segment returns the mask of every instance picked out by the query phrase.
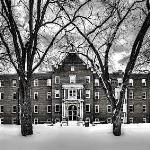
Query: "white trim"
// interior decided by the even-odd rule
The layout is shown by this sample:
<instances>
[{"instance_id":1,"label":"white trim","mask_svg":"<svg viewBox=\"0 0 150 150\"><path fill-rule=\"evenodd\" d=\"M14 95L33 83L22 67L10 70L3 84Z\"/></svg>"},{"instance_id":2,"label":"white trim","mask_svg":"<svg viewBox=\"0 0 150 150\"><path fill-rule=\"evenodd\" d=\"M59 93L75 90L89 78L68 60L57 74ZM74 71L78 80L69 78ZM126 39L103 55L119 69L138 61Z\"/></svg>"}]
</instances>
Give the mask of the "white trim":
<instances>
[{"instance_id":1,"label":"white trim","mask_svg":"<svg viewBox=\"0 0 150 150\"><path fill-rule=\"evenodd\" d=\"M112 109L111 105L107 105L107 113L112 113ZM109 110L110 110L110 111L109 112Z\"/></svg>"},{"instance_id":2,"label":"white trim","mask_svg":"<svg viewBox=\"0 0 150 150\"><path fill-rule=\"evenodd\" d=\"M142 92L142 99L146 99L147 97L147 93L146 92Z\"/></svg>"},{"instance_id":3,"label":"white trim","mask_svg":"<svg viewBox=\"0 0 150 150\"><path fill-rule=\"evenodd\" d=\"M18 99L17 98L17 93L15 92L13 92L13 100L14 100ZM15 99L14 98L14 93L16 97Z\"/></svg>"},{"instance_id":4,"label":"white trim","mask_svg":"<svg viewBox=\"0 0 150 150\"><path fill-rule=\"evenodd\" d=\"M48 97L50 96L51 99L51 92L47 92L47 99L50 99Z\"/></svg>"},{"instance_id":5,"label":"white trim","mask_svg":"<svg viewBox=\"0 0 150 150\"><path fill-rule=\"evenodd\" d=\"M55 90L55 98L60 98L60 90ZM59 96L56 95L59 94Z\"/></svg>"},{"instance_id":6,"label":"white trim","mask_svg":"<svg viewBox=\"0 0 150 150\"><path fill-rule=\"evenodd\" d=\"M17 81L18 80L14 79L12 81L12 86L15 87L17 86Z\"/></svg>"},{"instance_id":7,"label":"white trim","mask_svg":"<svg viewBox=\"0 0 150 150\"><path fill-rule=\"evenodd\" d=\"M133 86L133 79L129 79L129 85L132 86Z\"/></svg>"},{"instance_id":8,"label":"white trim","mask_svg":"<svg viewBox=\"0 0 150 150\"><path fill-rule=\"evenodd\" d=\"M143 105L143 110L145 109L145 112L144 110L143 113L147 113L146 112L146 105ZM144 108L144 107L145 107L145 108Z\"/></svg>"},{"instance_id":9,"label":"white trim","mask_svg":"<svg viewBox=\"0 0 150 150\"><path fill-rule=\"evenodd\" d=\"M74 83L75 84L65 84L61 86L65 89L73 89L71 88L79 89L83 89L83 85L82 84L78 84Z\"/></svg>"},{"instance_id":10,"label":"white trim","mask_svg":"<svg viewBox=\"0 0 150 150\"><path fill-rule=\"evenodd\" d=\"M99 86L99 79L95 79L94 81L94 85L97 86Z\"/></svg>"},{"instance_id":11,"label":"white trim","mask_svg":"<svg viewBox=\"0 0 150 150\"><path fill-rule=\"evenodd\" d=\"M99 99L99 95L100 95L99 92L95 92L95 99ZM97 96L98 98L96 98Z\"/></svg>"},{"instance_id":12,"label":"white trim","mask_svg":"<svg viewBox=\"0 0 150 150\"><path fill-rule=\"evenodd\" d=\"M133 105L129 105L129 112L132 113L134 112L134 106ZM132 108L132 111L130 111L130 108Z\"/></svg>"},{"instance_id":13,"label":"white trim","mask_svg":"<svg viewBox=\"0 0 150 150\"><path fill-rule=\"evenodd\" d=\"M75 67L73 66L71 66L71 71L75 71Z\"/></svg>"},{"instance_id":14,"label":"white trim","mask_svg":"<svg viewBox=\"0 0 150 150\"><path fill-rule=\"evenodd\" d=\"M4 122L4 118L0 118L0 124L3 124Z\"/></svg>"},{"instance_id":15,"label":"white trim","mask_svg":"<svg viewBox=\"0 0 150 150\"><path fill-rule=\"evenodd\" d=\"M90 95L91 91L89 90L85 90L85 98L90 98ZM88 95L88 96L87 97L87 95Z\"/></svg>"},{"instance_id":16,"label":"white trim","mask_svg":"<svg viewBox=\"0 0 150 150\"><path fill-rule=\"evenodd\" d=\"M4 98L4 92L1 92L0 93L0 100L3 100ZM2 93L3 93L3 99L2 97Z\"/></svg>"},{"instance_id":17,"label":"white trim","mask_svg":"<svg viewBox=\"0 0 150 150\"><path fill-rule=\"evenodd\" d=\"M17 113L17 107L18 106L14 105L12 107L12 113ZM14 107L16 107L16 111L14 111Z\"/></svg>"},{"instance_id":18,"label":"white trim","mask_svg":"<svg viewBox=\"0 0 150 150\"><path fill-rule=\"evenodd\" d=\"M55 84L60 84L60 76L55 76ZM58 82L57 83L57 81L58 81Z\"/></svg>"},{"instance_id":19,"label":"white trim","mask_svg":"<svg viewBox=\"0 0 150 150\"><path fill-rule=\"evenodd\" d=\"M37 100L38 98L38 92L34 92L34 100ZM37 94L37 99L35 99L35 97Z\"/></svg>"},{"instance_id":20,"label":"white trim","mask_svg":"<svg viewBox=\"0 0 150 150\"><path fill-rule=\"evenodd\" d=\"M69 75L70 81L70 83L74 83L72 84L76 83L76 75Z\"/></svg>"},{"instance_id":21,"label":"white trim","mask_svg":"<svg viewBox=\"0 0 150 150\"><path fill-rule=\"evenodd\" d=\"M4 113L4 105L0 105L0 113ZM1 106L2 108L3 106L3 112L2 110Z\"/></svg>"},{"instance_id":22,"label":"white trim","mask_svg":"<svg viewBox=\"0 0 150 150\"><path fill-rule=\"evenodd\" d=\"M90 76L85 76L85 82L88 83L86 84L90 83ZM87 81L88 79L88 82L86 82Z\"/></svg>"},{"instance_id":23,"label":"white trim","mask_svg":"<svg viewBox=\"0 0 150 150\"><path fill-rule=\"evenodd\" d=\"M145 86L146 86L146 79L142 79L142 85Z\"/></svg>"},{"instance_id":24,"label":"white trim","mask_svg":"<svg viewBox=\"0 0 150 150\"><path fill-rule=\"evenodd\" d=\"M51 86L51 81L52 83L51 79L47 79L47 86Z\"/></svg>"},{"instance_id":25,"label":"white trim","mask_svg":"<svg viewBox=\"0 0 150 150\"><path fill-rule=\"evenodd\" d=\"M34 124L38 124L38 118L34 118Z\"/></svg>"},{"instance_id":26,"label":"white trim","mask_svg":"<svg viewBox=\"0 0 150 150\"><path fill-rule=\"evenodd\" d=\"M0 87L4 87L4 80L0 80ZM3 81L3 86L2 84Z\"/></svg>"}]
</instances>

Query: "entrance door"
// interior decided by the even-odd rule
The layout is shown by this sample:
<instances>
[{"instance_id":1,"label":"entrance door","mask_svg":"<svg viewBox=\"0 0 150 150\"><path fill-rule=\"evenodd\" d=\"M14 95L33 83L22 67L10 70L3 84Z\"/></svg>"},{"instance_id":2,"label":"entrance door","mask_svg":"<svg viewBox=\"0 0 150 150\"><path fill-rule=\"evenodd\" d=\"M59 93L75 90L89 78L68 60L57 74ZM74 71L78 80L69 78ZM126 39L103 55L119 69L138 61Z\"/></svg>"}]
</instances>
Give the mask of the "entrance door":
<instances>
[{"instance_id":1,"label":"entrance door","mask_svg":"<svg viewBox=\"0 0 150 150\"><path fill-rule=\"evenodd\" d=\"M69 119L70 121L74 121L77 120L77 107L75 105L71 105L71 107L70 105L68 109Z\"/></svg>"}]
</instances>

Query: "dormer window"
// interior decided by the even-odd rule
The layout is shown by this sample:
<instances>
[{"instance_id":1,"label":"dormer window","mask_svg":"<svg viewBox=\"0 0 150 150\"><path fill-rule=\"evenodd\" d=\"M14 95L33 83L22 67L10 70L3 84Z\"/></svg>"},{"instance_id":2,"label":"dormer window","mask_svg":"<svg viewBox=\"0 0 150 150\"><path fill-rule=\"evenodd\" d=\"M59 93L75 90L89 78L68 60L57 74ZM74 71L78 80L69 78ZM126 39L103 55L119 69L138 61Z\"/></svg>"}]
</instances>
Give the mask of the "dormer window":
<instances>
[{"instance_id":1,"label":"dormer window","mask_svg":"<svg viewBox=\"0 0 150 150\"><path fill-rule=\"evenodd\" d=\"M71 66L71 71L75 71L75 70L74 66Z\"/></svg>"}]
</instances>

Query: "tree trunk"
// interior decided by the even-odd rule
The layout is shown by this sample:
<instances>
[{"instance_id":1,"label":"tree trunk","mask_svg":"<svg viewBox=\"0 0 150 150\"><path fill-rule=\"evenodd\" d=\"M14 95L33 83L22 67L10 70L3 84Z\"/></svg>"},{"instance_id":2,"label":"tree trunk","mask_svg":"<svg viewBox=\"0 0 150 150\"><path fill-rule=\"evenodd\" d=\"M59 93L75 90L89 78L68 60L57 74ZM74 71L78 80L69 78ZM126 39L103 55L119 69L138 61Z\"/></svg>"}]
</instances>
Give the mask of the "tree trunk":
<instances>
[{"instance_id":1,"label":"tree trunk","mask_svg":"<svg viewBox=\"0 0 150 150\"><path fill-rule=\"evenodd\" d=\"M22 79L20 81L20 94L21 110L21 134L24 136L31 135L33 134L32 119L32 113L31 104L30 93L31 83L31 79L26 79L28 80Z\"/></svg>"},{"instance_id":2,"label":"tree trunk","mask_svg":"<svg viewBox=\"0 0 150 150\"><path fill-rule=\"evenodd\" d=\"M113 128L113 134L116 136L120 136L121 134L121 114L120 113L116 115L114 114L112 118Z\"/></svg>"}]
</instances>

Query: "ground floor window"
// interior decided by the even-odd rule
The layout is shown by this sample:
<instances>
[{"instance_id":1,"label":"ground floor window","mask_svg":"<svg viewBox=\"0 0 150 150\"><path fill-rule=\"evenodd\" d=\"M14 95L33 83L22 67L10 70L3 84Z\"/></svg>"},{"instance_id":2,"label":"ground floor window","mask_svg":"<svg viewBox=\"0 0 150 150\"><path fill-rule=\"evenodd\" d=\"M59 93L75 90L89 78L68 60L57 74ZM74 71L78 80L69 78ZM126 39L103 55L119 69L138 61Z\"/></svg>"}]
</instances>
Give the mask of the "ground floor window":
<instances>
[{"instance_id":1,"label":"ground floor window","mask_svg":"<svg viewBox=\"0 0 150 150\"><path fill-rule=\"evenodd\" d=\"M60 105L59 104L55 104L55 112L60 112Z\"/></svg>"},{"instance_id":2,"label":"ground floor window","mask_svg":"<svg viewBox=\"0 0 150 150\"><path fill-rule=\"evenodd\" d=\"M111 123L112 122L111 118L108 118L107 121L107 123Z\"/></svg>"},{"instance_id":3,"label":"ground floor window","mask_svg":"<svg viewBox=\"0 0 150 150\"><path fill-rule=\"evenodd\" d=\"M90 112L90 104L86 104L86 112Z\"/></svg>"},{"instance_id":4,"label":"ground floor window","mask_svg":"<svg viewBox=\"0 0 150 150\"><path fill-rule=\"evenodd\" d=\"M38 118L34 118L34 124L38 124Z\"/></svg>"},{"instance_id":5,"label":"ground floor window","mask_svg":"<svg viewBox=\"0 0 150 150\"><path fill-rule=\"evenodd\" d=\"M3 124L4 122L4 118L0 118L0 124Z\"/></svg>"},{"instance_id":6,"label":"ground floor window","mask_svg":"<svg viewBox=\"0 0 150 150\"><path fill-rule=\"evenodd\" d=\"M95 121L98 122L99 122L99 118L95 118Z\"/></svg>"},{"instance_id":7,"label":"ground floor window","mask_svg":"<svg viewBox=\"0 0 150 150\"><path fill-rule=\"evenodd\" d=\"M87 116L85 120L89 122L90 122L90 118L88 117Z\"/></svg>"},{"instance_id":8,"label":"ground floor window","mask_svg":"<svg viewBox=\"0 0 150 150\"><path fill-rule=\"evenodd\" d=\"M16 118L12 118L12 124L17 124L17 119Z\"/></svg>"},{"instance_id":9,"label":"ground floor window","mask_svg":"<svg viewBox=\"0 0 150 150\"><path fill-rule=\"evenodd\" d=\"M55 119L55 123L60 122L60 120L61 119L57 118Z\"/></svg>"},{"instance_id":10,"label":"ground floor window","mask_svg":"<svg viewBox=\"0 0 150 150\"><path fill-rule=\"evenodd\" d=\"M129 118L129 123L133 123L133 118Z\"/></svg>"},{"instance_id":11,"label":"ground floor window","mask_svg":"<svg viewBox=\"0 0 150 150\"><path fill-rule=\"evenodd\" d=\"M145 117L144 119L143 117L143 123L146 123L147 122Z\"/></svg>"}]
</instances>

